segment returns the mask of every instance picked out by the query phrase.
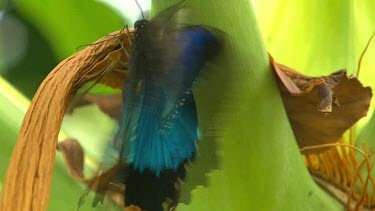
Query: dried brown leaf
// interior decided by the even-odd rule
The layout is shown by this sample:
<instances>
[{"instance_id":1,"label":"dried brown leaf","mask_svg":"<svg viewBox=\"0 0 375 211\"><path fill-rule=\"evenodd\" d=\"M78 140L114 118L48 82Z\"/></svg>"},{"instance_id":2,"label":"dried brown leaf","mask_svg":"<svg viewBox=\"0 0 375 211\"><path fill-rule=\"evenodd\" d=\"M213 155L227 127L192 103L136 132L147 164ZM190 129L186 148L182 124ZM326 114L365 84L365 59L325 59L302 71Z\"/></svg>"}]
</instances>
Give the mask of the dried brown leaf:
<instances>
[{"instance_id":1,"label":"dried brown leaf","mask_svg":"<svg viewBox=\"0 0 375 211\"><path fill-rule=\"evenodd\" d=\"M78 102L80 103L73 104L74 108L72 107L68 108L67 113L72 113L75 108L86 105L91 104L96 104L101 111L106 114L110 117L118 121L120 117L121 117L123 101L122 94L102 95L97 95L85 94L84 96L80 95L79 95L75 97L79 100Z\"/></svg>"},{"instance_id":2,"label":"dried brown leaf","mask_svg":"<svg viewBox=\"0 0 375 211\"><path fill-rule=\"evenodd\" d=\"M91 190L98 194L94 202L94 204L102 200L105 194L110 196L119 206L125 207L124 198L125 200L125 184L117 183L112 183L112 179L118 173L119 165L116 165L104 172L102 172L98 175L91 177L86 178L83 173L84 167L84 152L80 144L76 140L72 139L67 139L58 143L58 149L62 153L65 160L68 171L71 177L85 184ZM136 207L130 207L125 210L134 210Z\"/></svg>"},{"instance_id":3,"label":"dried brown leaf","mask_svg":"<svg viewBox=\"0 0 375 211\"><path fill-rule=\"evenodd\" d=\"M128 36L126 31L113 32L111 36L106 36L99 40L100 43L92 45L62 61L46 78L40 86L32 101L23 121L21 128L10 162L3 185L3 189L1 201L0 210L6 211L21 210L46 210L47 208L57 145L57 138L64 114L72 98L78 89L89 81L94 81L101 77L111 65L116 64L115 70L107 73L104 83L115 87L119 87L121 83L119 77L123 82L126 66L127 57L121 47L120 42L129 50ZM111 78L118 82L112 83Z\"/></svg>"},{"instance_id":4,"label":"dried brown leaf","mask_svg":"<svg viewBox=\"0 0 375 211\"><path fill-rule=\"evenodd\" d=\"M89 178L84 177L83 171L84 169L84 153L82 148L80 144L74 139L66 139L58 143L57 148L62 153L65 160L68 171L71 177L75 179L84 183L88 187L92 190L96 192L100 192L108 190L119 193L124 194L124 188L119 186L119 184L113 184L109 186L111 180L116 174L118 169L118 165L116 165L104 172L101 172L98 176L94 176Z\"/></svg>"},{"instance_id":5,"label":"dried brown leaf","mask_svg":"<svg viewBox=\"0 0 375 211\"><path fill-rule=\"evenodd\" d=\"M300 147L332 143L336 142L342 137L343 133L362 117L366 116L370 103L372 95L370 87L364 87L357 78L347 76L345 70L341 70L330 75L319 77L312 77L304 75L286 66L276 63L270 55L271 62L278 77L279 86L284 104L286 110L297 141ZM307 150L303 153L317 153L326 149ZM332 109L332 104L337 106Z\"/></svg>"},{"instance_id":6,"label":"dried brown leaf","mask_svg":"<svg viewBox=\"0 0 375 211\"><path fill-rule=\"evenodd\" d=\"M83 171L84 167L84 154L83 149L79 143L74 139L67 139L57 144L57 149L61 151L68 167L68 171L71 176L79 180L83 179L84 177Z\"/></svg>"}]
</instances>

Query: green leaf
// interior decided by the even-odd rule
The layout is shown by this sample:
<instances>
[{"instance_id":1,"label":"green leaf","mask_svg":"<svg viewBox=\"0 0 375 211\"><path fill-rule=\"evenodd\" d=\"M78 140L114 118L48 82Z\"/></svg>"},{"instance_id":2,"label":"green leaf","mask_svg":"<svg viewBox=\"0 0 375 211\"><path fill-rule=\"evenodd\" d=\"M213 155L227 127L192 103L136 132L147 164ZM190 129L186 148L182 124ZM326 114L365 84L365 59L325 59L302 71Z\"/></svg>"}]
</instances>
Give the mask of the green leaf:
<instances>
[{"instance_id":1,"label":"green leaf","mask_svg":"<svg viewBox=\"0 0 375 211\"><path fill-rule=\"evenodd\" d=\"M364 143L368 144L371 148L368 150L374 150L375 146L375 113L374 113L368 122L360 135L359 135L357 143L356 141L356 146L360 148L363 148L362 145Z\"/></svg>"},{"instance_id":2,"label":"green leaf","mask_svg":"<svg viewBox=\"0 0 375 211\"><path fill-rule=\"evenodd\" d=\"M5 174L9 161L11 154L13 146L17 137L22 120L28 106L28 100L19 93L9 84L2 78L0 76L0 112L1 116L0 121L0 138L2 145L2 149L0 155L0 180L3 181Z\"/></svg>"},{"instance_id":3,"label":"green leaf","mask_svg":"<svg viewBox=\"0 0 375 211\"><path fill-rule=\"evenodd\" d=\"M279 63L285 64L306 74L317 75L327 75L335 71L343 68L347 68L350 74L355 73L356 68L355 51L353 51L355 45L354 40L354 16L353 5L350 1L342 2L333 0L323 1L296 1L298 0L286 1L281 0L275 3L269 0L263 1L252 0L256 9L257 17L265 41L269 51Z\"/></svg>"},{"instance_id":4,"label":"green leaf","mask_svg":"<svg viewBox=\"0 0 375 211\"><path fill-rule=\"evenodd\" d=\"M106 3L89 0L78 1L70 0L65 1L61 0L51 1L23 0L11 2L14 4L9 13L5 13L6 20L14 18L17 25L11 26L4 25L4 31L0 33L0 42L4 42L4 46L0 44L0 55L9 55L9 53L17 50L26 53L25 57L13 66L7 67L1 73L24 93L31 98L39 85L45 77L60 61L77 52L76 48L81 45L89 44L111 32L122 29L124 23L131 24L128 20L119 16L110 9ZM16 40L22 37L27 39Z\"/></svg>"},{"instance_id":5,"label":"green leaf","mask_svg":"<svg viewBox=\"0 0 375 211\"><path fill-rule=\"evenodd\" d=\"M3 18L0 22L3 30L0 30L0 43L0 57L2 57L9 61L9 55L14 55L14 61L10 64L3 66L1 73L3 77L28 97L32 98L40 84L46 76L53 68L57 63L55 55L45 38L43 36L28 19L23 18L17 11L12 11L14 12L5 13ZM15 55L22 56L17 60ZM16 37L15 34L19 34Z\"/></svg>"},{"instance_id":6,"label":"green leaf","mask_svg":"<svg viewBox=\"0 0 375 211\"><path fill-rule=\"evenodd\" d=\"M192 193L192 201L190 205L179 205L179 210L342 210L341 206L315 185L305 167L292 133L275 81L264 44L250 2L246 1L191 1L186 2L194 11L199 23L219 28L226 33L223 53L218 59L218 64L212 67L202 76L206 84L199 87L197 95L199 120L205 125L200 124L203 128L207 127L209 117L206 113L215 108L220 99L223 106L218 109L219 116L214 117L213 124L219 128L218 147L217 152L220 163L220 169L208 173L208 186L196 188ZM201 156L196 159L188 174L188 183L192 182L189 177L209 160L203 160L204 151L200 151ZM164 9L168 5L175 1L159 1L152 6L158 10ZM201 145L209 144L202 140Z\"/></svg>"}]
</instances>

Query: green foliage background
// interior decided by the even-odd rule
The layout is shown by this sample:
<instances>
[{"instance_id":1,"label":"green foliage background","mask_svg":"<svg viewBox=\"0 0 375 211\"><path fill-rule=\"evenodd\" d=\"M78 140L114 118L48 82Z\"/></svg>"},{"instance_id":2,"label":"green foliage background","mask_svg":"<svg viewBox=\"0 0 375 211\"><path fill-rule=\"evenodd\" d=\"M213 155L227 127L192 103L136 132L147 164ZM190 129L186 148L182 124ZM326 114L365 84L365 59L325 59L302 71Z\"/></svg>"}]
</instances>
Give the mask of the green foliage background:
<instances>
[{"instance_id":1,"label":"green foliage background","mask_svg":"<svg viewBox=\"0 0 375 211\"><path fill-rule=\"evenodd\" d=\"M327 74L346 67L349 73L355 74L359 56L369 38L375 29L375 18L370 14L375 8L375 4L372 0L354 1L325 0L313 1L283 0L238 0L234 1L218 0L191 0L186 3L193 8L196 16L192 21L219 28L226 33L223 53L219 56L218 63L214 66L210 66L208 72L215 71L215 76L208 74L201 75L208 83L200 85L197 96L200 124L204 129L212 121L222 129L220 137L214 143L206 136L200 144L200 155L189 171L182 198L192 202L188 205L179 205L180 210L342 210L341 206L315 185L304 166L286 116L283 107L267 57L267 50L280 62L308 74L317 75ZM0 181L4 179L7 164L28 102L9 86L8 82L23 93L30 99L45 76L63 59L76 52L75 48L81 44L90 43L110 32L121 29L124 24L124 20L104 4L89 0L78 1L70 0L43 1L31 0L12 1L13 5L8 14L15 18L25 27L29 41L25 46L26 53L24 59L9 67L0 63L0 72L5 80L0 80L1 89L0 94ZM57 157L49 206L49 210L74 210L78 199L84 190L83 186L69 177L59 152ZM365 85L375 86L374 64L371 59L375 53L375 48L371 46L365 57L360 76ZM211 150L220 165L219 170L211 170L205 176L204 186L196 188L190 196L189 188L200 182L195 176L211 162L204 153ZM374 116L358 141L365 141L374 145ZM8 39L12 39L4 29L0 35L0 56L4 57L13 49L6 45ZM66 127L65 134L70 136L84 127L81 120L77 120L76 127L73 120ZM172 0L154 0L153 5L154 13L178 1ZM208 119L211 111L219 100L223 100L223 106L217 109L221 115L213 120ZM93 147L91 140L98 134L86 134L87 145ZM82 210L90 210L91 194ZM106 207L96 208L100 210L116 209ZM105 117L94 117L101 121Z\"/></svg>"}]
</instances>

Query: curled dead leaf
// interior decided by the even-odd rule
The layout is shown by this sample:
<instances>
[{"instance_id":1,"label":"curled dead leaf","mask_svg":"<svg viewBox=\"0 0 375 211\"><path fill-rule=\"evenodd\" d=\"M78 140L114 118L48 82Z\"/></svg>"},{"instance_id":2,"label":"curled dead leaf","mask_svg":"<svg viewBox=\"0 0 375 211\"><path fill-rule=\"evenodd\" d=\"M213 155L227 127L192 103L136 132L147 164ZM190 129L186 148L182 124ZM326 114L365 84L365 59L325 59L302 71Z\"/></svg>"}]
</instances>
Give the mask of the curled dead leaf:
<instances>
[{"instance_id":1,"label":"curled dead leaf","mask_svg":"<svg viewBox=\"0 0 375 211\"><path fill-rule=\"evenodd\" d=\"M102 95L95 95L87 94L83 96L80 96L82 95L76 96L79 101L78 102L80 103L73 103L71 104L72 106L68 108L67 113L72 113L75 108L86 105L90 104L94 104L98 106L99 109L110 117L118 121L121 116L122 110L123 101L122 94Z\"/></svg>"},{"instance_id":2,"label":"curled dead leaf","mask_svg":"<svg viewBox=\"0 0 375 211\"><path fill-rule=\"evenodd\" d=\"M332 143L336 142L342 137L343 133L362 117L366 116L372 96L371 87L364 87L357 78L347 76L345 70L341 70L327 76L317 77L312 77L304 75L286 66L276 63L270 55L271 63L278 77L278 84L287 114L297 141L300 147ZM307 154L320 152L326 150L326 148L304 151ZM332 110L332 104L336 106Z\"/></svg>"},{"instance_id":3,"label":"curled dead leaf","mask_svg":"<svg viewBox=\"0 0 375 211\"><path fill-rule=\"evenodd\" d=\"M142 211L139 207L135 206L131 206L125 207L125 185L122 183L112 183L113 179L116 175L118 173L119 165L116 165L109 169L103 172L96 176L90 177L86 177L83 175L84 161L84 153L83 149L79 143L74 139L66 139L66 140L59 142L56 148L62 153L65 160L68 171L71 177L77 180L82 182L88 188L92 191L96 192L97 194L92 205L96 206L99 202L103 201L104 195L108 196L126 211ZM81 198L80 203L84 204L85 196L86 192Z\"/></svg>"},{"instance_id":4,"label":"curled dead leaf","mask_svg":"<svg viewBox=\"0 0 375 211\"><path fill-rule=\"evenodd\" d=\"M0 210L6 211L21 210L46 210L47 208L57 145L57 138L64 114L71 100L78 89L89 81L94 81L101 77L105 74L107 76L101 82L113 87L121 87L126 73L127 65L127 55L122 47L130 49L128 35L126 31L117 31L99 40L94 44L62 61L45 79L39 88L32 101L23 121L21 128L10 162L3 185L3 189L0 207ZM129 31L132 37L135 31ZM111 67L112 71L107 70Z\"/></svg>"},{"instance_id":5,"label":"curled dead leaf","mask_svg":"<svg viewBox=\"0 0 375 211\"><path fill-rule=\"evenodd\" d=\"M68 171L71 177L85 184L87 188L99 194L94 201L95 206L99 201L101 201L105 194L110 196L114 200L121 206L125 206L124 201L125 185L120 183L112 183L112 179L117 174L119 166L116 165L109 169L104 172L101 172L99 175L87 178L83 175L84 165L84 152L80 144L74 139L66 139L66 140L59 142L56 148L62 153L65 160Z\"/></svg>"},{"instance_id":6,"label":"curled dead leaf","mask_svg":"<svg viewBox=\"0 0 375 211\"><path fill-rule=\"evenodd\" d=\"M346 70L341 70L334 73L328 76L314 77L304 75L284 65L275 62L270 54L270 60L279 79L283 83L284 92L286 88L286 90L290 95L295 96L304 96L309 94L316 89L318 94L317 109L322 112L332 112L332 105L340 106L336 96L333 91L332 88L338 85L341 78L346 74Z\"/></svg>"},{"instance_id":7,"label":"curled dead leaf","mask_svg":"<svg viewBox=\"0 0 375 211\"><path fill-rule=\"evenodd\" d=\"M63 155L66 162L67 168L70 175L74 178L79 179L77 180L82 180L84 176L83 172L84 168L84 154L83 149L79 143L74 139L67 139L57 144L57 149L61 151Z\"/></svg>"}]
</instances>

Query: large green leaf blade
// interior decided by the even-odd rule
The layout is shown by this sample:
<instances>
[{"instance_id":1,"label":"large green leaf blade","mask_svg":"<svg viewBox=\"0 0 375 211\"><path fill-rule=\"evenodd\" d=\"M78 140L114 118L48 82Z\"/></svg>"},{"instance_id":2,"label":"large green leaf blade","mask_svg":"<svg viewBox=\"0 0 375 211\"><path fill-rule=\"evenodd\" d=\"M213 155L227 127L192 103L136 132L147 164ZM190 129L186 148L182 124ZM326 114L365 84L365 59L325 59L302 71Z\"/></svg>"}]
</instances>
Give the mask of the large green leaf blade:
<instances>
[{"instance_id":1,"label":"large green leaf blade","mask_svg":"<svg viewBox=\"0 0 375 211\"><path fill-rule=\"evenodd\" d=\"M354 9L352 1L343 1L330 0L326 1L322 0L318 1L278 0L279 1L268 0L264 1L252 0L264 39L269 51L279 63L285 64L306 74L317 75L326 75L343 68L347 68L350 74L356 73L356 61L357 55L355 50L354 17Z\"/></svg>"},{"instance_id":2,"label":"large green leaf blade","mask_svg":"<svg viewBox=\"0 0 375 211\"><path fill-rule=\"evenodd\" d=\"M286 116L263 42L250 2L246 1L191 1L187 2L198 13L200 23L222 29L226 34L226 40L223 53L220 57L217 65L207 71L216 72L211 75L207 74L202 77L207 80L208 85L204 86L197 94L199 116L203 124L208 121L205 113L213 109L218 99L213 92L222 93L223 106L219 109L220 117L214 119L214 124L220 126L220 144L217 150L221 155L220 159L221 165L219 170L210 172L208 176L208 186L195 189L192 193L192 201L190 205L179 205L179 210L342 210L341 206L316 186L307 171L299 152ZM189 180L189 175L209 161L198 158L188 173L187 183L194 182ZM165 8L170 1L164 1L162 5L159 1L153 5L159 10ZM227 90L222 90L225 83ZM199 153L204 154L204 150Z\"/></svg>"}]
</instances>

